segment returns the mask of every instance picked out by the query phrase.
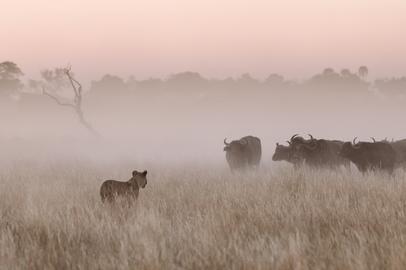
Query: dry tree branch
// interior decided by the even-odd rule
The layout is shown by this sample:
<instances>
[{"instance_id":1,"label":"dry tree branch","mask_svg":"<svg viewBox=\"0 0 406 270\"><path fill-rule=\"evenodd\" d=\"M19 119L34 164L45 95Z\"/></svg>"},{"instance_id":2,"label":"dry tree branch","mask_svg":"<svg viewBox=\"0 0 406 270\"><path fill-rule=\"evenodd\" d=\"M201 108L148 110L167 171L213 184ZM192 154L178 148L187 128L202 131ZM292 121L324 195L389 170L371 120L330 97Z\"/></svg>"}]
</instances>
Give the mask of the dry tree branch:
<instances>
[{"instance_id":1,"label":"dry tree branch","mask_svg":"<svg viewBox=\"0 0 406 270\"><path fill-rule=\"evenodd\" d=\"M73 89L76 97L80 95L81 95L82 90L82 86L81 85L78 81L74 79L70 72L71 71L71 67L70 66L65 69L65 73L68 78ZM76 82L76 87L75 85Z\"/></svg>"},{"instance_id":2,"label":"dry tree branch","mask_svg":"<svg viewBox=\"0 0 406 270\"><path fill-rule=\"evenodd\" d=\"M75 105L74 104L66 103L61 102L57 97L52 95L45 90L43 86L42 88L42 93L47 96L54 100L58 105L71 107L74 108L75 108Z\"/></svg>"},{"instance_id":3,"label":"dry tree branch","mask_svg":"<svg viewBox=\"0 0 406 270\"><path fill-rule=\"evenodd\" d=\"M65 69L65 73L69 80L71 85L75 96L74 97L73 104L71 103L65 103L60 101L59 98L49 93L42 86L43 94L49 97L55 101L58 105L63 106L69 107L75 110L80 122L92 135L96 136L100 136L93 128L89 122L85 119L82 107L82 86L77 80L73 78L72 74L70 72L71 69L72 68L68 67Z\"/></svg>"}]
</instances>

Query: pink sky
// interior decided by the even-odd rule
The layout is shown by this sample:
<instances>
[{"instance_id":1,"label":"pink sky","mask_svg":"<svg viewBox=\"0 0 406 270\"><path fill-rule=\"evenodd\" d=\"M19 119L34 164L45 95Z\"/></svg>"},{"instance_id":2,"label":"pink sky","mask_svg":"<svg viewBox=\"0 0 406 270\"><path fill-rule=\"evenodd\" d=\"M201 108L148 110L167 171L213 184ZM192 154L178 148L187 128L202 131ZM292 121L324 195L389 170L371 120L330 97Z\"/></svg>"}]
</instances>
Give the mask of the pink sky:
<instances>
[{"instance_id":1,"label":"pink sky","mask_svg":"<svg viewBox=\"0 0 406 270\"><path fill-rule=\"evenodd\" d=\"M393 76L406 75L406 0L286 0L282 1L264 0L119 0L112 1L102 0L13 0L2 4L2 13L0 21L0 32L3 38L0 44L0 61L9 60L16 61L28 76L37 77L41 69L72 64L75 73L84 78L95 79L108 72L126 77L132 74L139 78L154 76L162 77L175 72L190 70L199 72L208 77L236 76L247 71L260 79L275 71L291 78L303 78L321 70L325 67L357 69L359 65L368 65L373 76Z\"/></svg>"}]
</instances>

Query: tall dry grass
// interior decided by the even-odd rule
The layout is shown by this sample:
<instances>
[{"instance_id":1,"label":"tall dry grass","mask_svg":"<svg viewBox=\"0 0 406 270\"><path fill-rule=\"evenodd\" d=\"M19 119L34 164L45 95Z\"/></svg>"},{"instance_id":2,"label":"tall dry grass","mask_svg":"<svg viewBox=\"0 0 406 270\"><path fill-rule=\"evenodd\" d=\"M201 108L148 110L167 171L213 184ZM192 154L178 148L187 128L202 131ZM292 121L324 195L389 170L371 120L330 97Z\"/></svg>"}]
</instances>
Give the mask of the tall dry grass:
<instances>
[{"instance_id":1,"label":"tall dry grass","mask_svg":"<svg viewBox=\"0 0 406 270\"><path fill-rule=\"evenodd\" d=\"M138 202L131 207L121 204L110 206L100 204L99 189L102 180L108 178L129 179L131 169L143 169L121 164L109 166L79 160L72 162L57 162L49 163L16 161L0 167L0 269L358 269L406 269L406 180L404 172L400 171L391 179L386 175L362 175L357 172L301 169L296 171L289 167L263 168L259 172L236 175L230 174L226 168L206 166L186 167L168 167L149 165L148 185L145 190L141 190Z\"/></svg>"}]
</instances>

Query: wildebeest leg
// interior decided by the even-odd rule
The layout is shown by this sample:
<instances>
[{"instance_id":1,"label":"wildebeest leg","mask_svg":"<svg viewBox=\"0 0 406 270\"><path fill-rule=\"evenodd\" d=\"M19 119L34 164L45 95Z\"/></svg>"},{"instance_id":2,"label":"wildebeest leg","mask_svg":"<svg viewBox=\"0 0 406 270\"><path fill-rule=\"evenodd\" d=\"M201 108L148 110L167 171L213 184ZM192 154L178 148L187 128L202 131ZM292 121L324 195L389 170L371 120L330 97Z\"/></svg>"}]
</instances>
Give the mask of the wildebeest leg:
<instances>
[{"instance_id":1,"label":"wildebeest leg","mask_svg":"<svg viewBox=\"0 0 406 270\"><path fill-rule=\"evenodd\" d=\"M389 166L387 172L388 170L389 175L392 176L393 176L394 172L394 166Z\"/></svg>"},{"instance_id":2,"label":"wildebeest leg","mask_svg":"<svg viewBox=\"0 0 406 270\"><path fill-rule=\"evenodd\" d=\"M366 166L362 164L357 164L359 165L356 165L357 168L364 176L367 171L367 167Z\"/></svg>"},{"instance_id":3,"label":"wildebeest leg","mask_svg":"<svg viewBox=\"0 0 406 270\"><path fill-rule=\"evenodd\" d=\"M344 163L344 167L351 172L351 162L346 162L348 163Z\"/></svg>"},{"instance_id":4,"label":"wildebeest leg","mask_svg":"<svg viewBox=\"0 0 406 270\"><path fill-rule=\"evenodd\" d=\"M297 170L298 170L303 167L303 162L295 162L294 165L294 169Z\"/></svg>"}]
</instances>

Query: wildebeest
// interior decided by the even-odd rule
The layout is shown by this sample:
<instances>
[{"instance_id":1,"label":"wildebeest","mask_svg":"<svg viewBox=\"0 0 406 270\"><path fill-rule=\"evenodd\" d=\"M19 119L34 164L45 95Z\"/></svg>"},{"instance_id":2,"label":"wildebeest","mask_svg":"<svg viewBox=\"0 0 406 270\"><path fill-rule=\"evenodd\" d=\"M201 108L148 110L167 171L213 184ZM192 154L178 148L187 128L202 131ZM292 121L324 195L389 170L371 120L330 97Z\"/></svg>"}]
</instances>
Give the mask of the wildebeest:
<instances>
[{"instance_id":1,"label":"wildebeest","mask_svg":"<svg viewBox=\"0 0 406 270\"><path fill-rule=\"evenodd\" d=\"M272 160L275 161L285 161L293 163L292 154L293 154L292 147L289 145L287 146L276 143L276 146L275 151L272 157Z\"/></svg>"},{"instance_id":2,"label":"wildebeest","mask_svg":"<svg viewBox=\"0 0 406 270\"><path fill-rule=\"evenodd\" d=\"M114 202L117 197L121 197L127 199L133 200L138 198L139 192L139 188L145 188L147 181L146 174L147 176L147 171L141 172L134 170L132 173L132 177L127 182L123 182L114 180L107 180L102 183L100 190L100 195L103 203L107 200L109 202Z\"/></svg>"},{"instance_id":3,"label":"wildebeest","mask_svg":"<svg viewBox=\"0 0 406 270\"><path fill-rule=\"evenodd\" d=\"M342 165L349 167L351 162L338 155L344 142L337 140L316 139L311 135L309 133L310 139L306 140L300 137L293 136L291 140L291 145L293 149L293 159L302 161L306 164L313 167L325 167L334 168L338 167Z\"/></svg>"},{"instance_id":4,"label":"wildebeest","mask_svg":"<svg viewBox=\"0 0 406 270\"><path fill-rule=\"evenodd\" d=\"M396 152L390 144L386 142L361 142L355 143L356 138L354 138L353 142L345 142L342 147L340 152L340 156L349 160L354 163L361 172L365 172L369 170L384 170L390 173L394 172L393 171L396 160Z\"/></svg>"},{"instance_id":5,"label":"wildebeest","mask_svg":"<svg viewBox=\"0 0 406 270\"><path fill-rule=\"evenodd\" d=\"M272 158L273 161L286 161L291 163L297 166L304 160L300 159L298 155L294 155L294 147L301 143L305 143L307 140L300 136L297 136L300 134L295 134L289 139L291 140L286 141L288 144L288 146L282 145L276 142L276 146L275 151Z\"/></svg>"},{"instance_id":6,"label":"wildebeest","mask_svg":"<svg viewBox=\"0 0 406 270\"><path fill-rule=\"evenodd\" d=\"M395 167L401 167L406 168L406 139L395 141L393 139L389 141L387 138L384 139L379 142L389 143L395 151L396 155L396 158ZM371 137L371 138L373 142L377 142L375 138L373 137Z\"/></svg>"},{"instance_id":7,"label":"wildebeest","mask_svg":"<svg viewBox=\"0 0 406 270\"><path fill-rule=\"evenodd\" d=\"M226 153L226 159L232 172L237 169L246 169L250 167L255 167L259 166L261 159L262 151L261 146L261 142L259 138L252 136L246 136L238 140L235 140L229 143L224 138L224 143L225 145L224 150Z\"/></svg>"},{"instance_id":8,"label":"wildebeest","mask_svg":"<svg viewBox=\"0 0 406 270\"><path fill-rule=\"evenodd\" d=\"M295 167L299 165L301 161L301 160L298 159L294 157L293 152L293 148L288 140L288 146L279 144L280 143L276 143L276 146L275 151L272 157L272 160L275 161L286 161L295 165Z\"/></svg>"},{"instance_id":9,"label":"wildebeest","mask_svg":"<svg viewBox=\"0 0 406 270\"><path fill-rule=\"evenodd\" d=\"M404 140L393 141L392 139L392 142L390 144L395 151L396 153L396 166L406 168L406 139L402 139Z\"/></svg>"}]
</instances>

